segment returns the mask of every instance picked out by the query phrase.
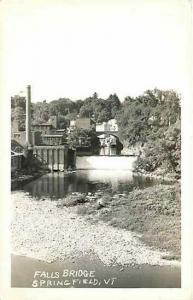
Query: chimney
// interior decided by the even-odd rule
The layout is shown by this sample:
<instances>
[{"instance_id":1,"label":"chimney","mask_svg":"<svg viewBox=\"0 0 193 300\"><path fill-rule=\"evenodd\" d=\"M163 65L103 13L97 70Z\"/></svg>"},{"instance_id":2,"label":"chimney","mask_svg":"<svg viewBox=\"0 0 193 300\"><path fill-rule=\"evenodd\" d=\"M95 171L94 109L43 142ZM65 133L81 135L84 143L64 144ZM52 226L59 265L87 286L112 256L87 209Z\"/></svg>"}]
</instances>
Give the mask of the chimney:
<instances>
[{"instance_id":1,"label":"chimney","mask_svg":"<svg viewBox=\"0 0 193 300\"><path fill-rule=\"evenodd\" d=\"M27 90L26 107L26 144L27 146L31 146L31 86L29 85L27 86Z\"/></svg>"}]
</instances>

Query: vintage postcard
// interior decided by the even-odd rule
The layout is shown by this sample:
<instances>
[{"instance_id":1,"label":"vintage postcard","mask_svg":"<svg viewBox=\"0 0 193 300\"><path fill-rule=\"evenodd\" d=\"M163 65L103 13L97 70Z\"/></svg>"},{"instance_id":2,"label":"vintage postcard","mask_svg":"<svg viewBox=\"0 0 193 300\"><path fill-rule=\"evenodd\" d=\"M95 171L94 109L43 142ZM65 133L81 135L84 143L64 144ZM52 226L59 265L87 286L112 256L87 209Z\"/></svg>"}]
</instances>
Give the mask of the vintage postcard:
<instances>
[{"instance_id":1,"label":"vintage postcard","mask_svg":"<svg viewBox=\"0 0 193 300\"><path fill-rule=\"evenodd\" d=\"M0 299L72 299L104 297L114 299L174 299L189 300L193 296L191 288L192 256L191 188L192 174L192 126L193 110L191 104L192 30L192 1L168 0L119 0L90 1L84 0L31 0L27 1L11 0L0 3L1 73L1 157L3 164L1 171L1 220L2 224L1 269L1 286Z\"/></svg>"}]
</instances>

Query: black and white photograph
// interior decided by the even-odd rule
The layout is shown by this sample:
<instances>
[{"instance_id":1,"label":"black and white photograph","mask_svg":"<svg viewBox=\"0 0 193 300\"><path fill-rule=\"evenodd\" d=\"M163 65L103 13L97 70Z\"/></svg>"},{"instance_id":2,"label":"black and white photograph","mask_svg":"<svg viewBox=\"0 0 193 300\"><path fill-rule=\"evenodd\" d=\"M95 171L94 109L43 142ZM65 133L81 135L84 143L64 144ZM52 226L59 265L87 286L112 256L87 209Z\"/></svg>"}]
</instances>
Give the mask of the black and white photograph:
<instances>
[{"instance_id":1,"label":"black and white photograph","mask_svg":"<svg viewBox=\"0 0 193 300\"><path fill-rule=\"evenodd\" d=\"M3 7L2 22L2 57L6 91L8 96L7 104L9 131L6 136L9 146L9 162L10 198L6 199L9 206L9 215L7 235L10 239L9 250L10 288L48 289L97 289L130 290L151 289L182 289L183 225L184 212L183 205L183 174L182 161L183 119L187 110L183 108L188 101L188 67L191 12L191 1L170 0L166 1L136 0L105 1L69 0L0 1Z\"/></svg>"}]
</instances>

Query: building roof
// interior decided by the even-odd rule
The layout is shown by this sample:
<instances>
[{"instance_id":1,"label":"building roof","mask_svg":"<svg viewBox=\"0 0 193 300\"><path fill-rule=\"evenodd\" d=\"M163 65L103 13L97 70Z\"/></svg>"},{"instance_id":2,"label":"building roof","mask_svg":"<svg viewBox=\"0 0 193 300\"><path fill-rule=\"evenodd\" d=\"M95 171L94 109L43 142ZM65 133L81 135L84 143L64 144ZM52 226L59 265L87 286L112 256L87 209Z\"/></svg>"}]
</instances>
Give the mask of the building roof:
<instances>
[{"instance_id":1,"label":"building roof","mask_svg":"<svg viewBox=\"0 0 193 300\"><path fill-rule=\"evenodd\" d=\"M63 137L63 135L57 134L52 134L48 135L42 135L42 137Z\"/></svg>"},{"instance_id":2,"label":"building roof","mask_svg":"<svg viewBox=\"0 0 193 300\"><path fill-rule=\"evenodd\" d=\"M37 124L32 124L32 126L52 126L52 124L44 123L40 123L42 124L35 123Z\"/></svg>"}]
</instances>

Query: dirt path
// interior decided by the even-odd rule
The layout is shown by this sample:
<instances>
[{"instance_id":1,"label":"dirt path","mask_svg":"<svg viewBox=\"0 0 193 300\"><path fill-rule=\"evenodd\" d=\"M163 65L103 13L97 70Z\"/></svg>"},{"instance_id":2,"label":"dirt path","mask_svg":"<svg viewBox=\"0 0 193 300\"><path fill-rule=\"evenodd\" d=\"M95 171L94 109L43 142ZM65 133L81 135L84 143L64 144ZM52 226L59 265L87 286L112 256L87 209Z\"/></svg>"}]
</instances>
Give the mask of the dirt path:
<instances>
[{"instance_id":1,"label":"dirt path","mask_svg":"<svg viewBox=\"0 0 193 300\"><path fill-rule=\"evenodd\" d=\"M76 215L74 208L60 208L56 207L56 202L48 201L36 201L28 195L18 191L12 194L13 207L12 224L12 247L13 253L30 257L42 260L46 262L52 262L56 260L75 259L87 255L98 257L105 265L138 265L142 264L157 265L179 265L179 262L162 259L162 255L168 254L153 249L140 242L137 235L123 229L114 228L104 223L100 222L96 224L90 224L84 217Z\"/></svg>"}]
</instances>

